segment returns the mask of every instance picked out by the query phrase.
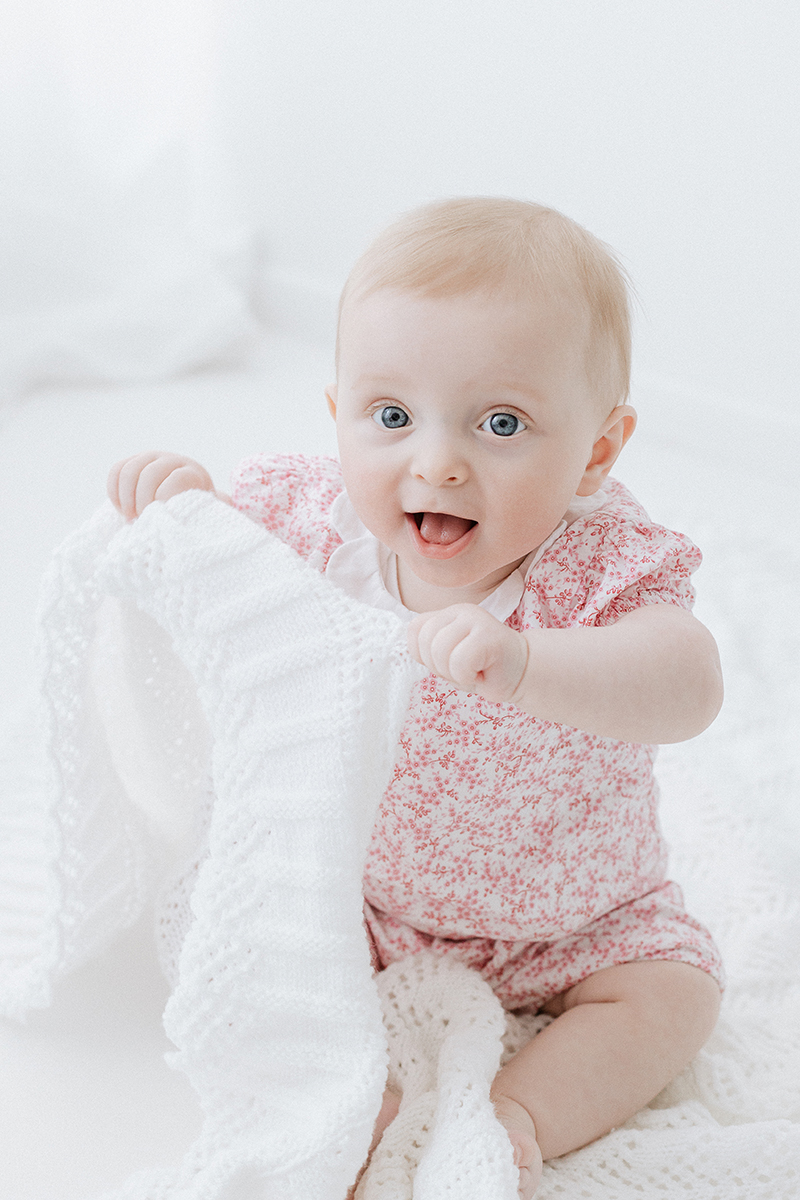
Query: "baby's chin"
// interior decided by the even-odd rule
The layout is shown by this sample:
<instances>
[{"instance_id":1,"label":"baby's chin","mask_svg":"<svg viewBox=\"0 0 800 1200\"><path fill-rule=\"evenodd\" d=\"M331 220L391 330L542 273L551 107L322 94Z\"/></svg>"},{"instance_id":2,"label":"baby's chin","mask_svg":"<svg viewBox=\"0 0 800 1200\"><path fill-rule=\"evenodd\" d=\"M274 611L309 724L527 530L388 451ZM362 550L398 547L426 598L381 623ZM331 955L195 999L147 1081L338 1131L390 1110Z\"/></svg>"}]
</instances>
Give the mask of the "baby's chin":
<instances>
[{"instance_id":1,"label":"baby's chin","mask_svg":"<svg viewBox=\"0 0 800 1200\"><path fill-rule=\"evenodd\" d=\"M492 571L488 576L470 569L469 564L460 562L456 559L435 560L418 556L411 558L398 554L398 582L402 600L406 607L418 612L429 611L461 603L479 604L496 590L517 568L524 559L518 560Z\"/></svg>"}]
</instances>

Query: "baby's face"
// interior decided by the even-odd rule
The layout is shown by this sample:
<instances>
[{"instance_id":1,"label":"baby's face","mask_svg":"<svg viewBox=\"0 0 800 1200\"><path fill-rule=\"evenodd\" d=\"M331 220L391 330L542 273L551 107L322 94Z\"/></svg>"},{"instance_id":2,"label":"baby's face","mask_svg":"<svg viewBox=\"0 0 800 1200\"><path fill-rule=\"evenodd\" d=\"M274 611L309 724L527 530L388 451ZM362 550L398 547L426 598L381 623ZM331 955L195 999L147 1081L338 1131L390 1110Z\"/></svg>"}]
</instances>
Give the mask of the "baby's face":
<instances>
[{"instance_id":1,"label":"baby's face","mask_svg":"<svg viewBox=\"0 0 800 1200\"><path fill-rule=\"evenodd\" d=\"M565 299L515 301L512 297L472 295L438 299L386 288L346 307L341 324L338 384L329 390L346 489L358 515L371 532L397 555L401 595L407 607L421 612L459 602L480 602L555 530L580 486L586 495L596 487L583 478L604 418L586 376L584 349L589 318Z\"/></svg>"}]
</instances>

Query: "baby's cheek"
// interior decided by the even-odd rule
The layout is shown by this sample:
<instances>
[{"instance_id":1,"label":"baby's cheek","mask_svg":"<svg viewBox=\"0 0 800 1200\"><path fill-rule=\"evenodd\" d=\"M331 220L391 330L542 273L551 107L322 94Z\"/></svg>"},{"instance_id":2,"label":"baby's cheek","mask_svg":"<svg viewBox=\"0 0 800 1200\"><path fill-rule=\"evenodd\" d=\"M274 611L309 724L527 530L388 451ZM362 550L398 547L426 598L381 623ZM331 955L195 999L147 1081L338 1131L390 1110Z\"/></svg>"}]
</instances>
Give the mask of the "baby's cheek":
<instances>
[{"instance_id":1,"label":"baby's cheek","mask_svg":"<svg viewBox=\"0 0 800 1200\"><path fill-rule=\"evenodd\" d=\"M345 485L348 496L358 517L374 536L383 541L391 534L391 514L393 509L399 511L398 503L393 490L385 478L376 473L364 473L356 476L350 484L345 476Z\"/></svg>"}]
</instances>

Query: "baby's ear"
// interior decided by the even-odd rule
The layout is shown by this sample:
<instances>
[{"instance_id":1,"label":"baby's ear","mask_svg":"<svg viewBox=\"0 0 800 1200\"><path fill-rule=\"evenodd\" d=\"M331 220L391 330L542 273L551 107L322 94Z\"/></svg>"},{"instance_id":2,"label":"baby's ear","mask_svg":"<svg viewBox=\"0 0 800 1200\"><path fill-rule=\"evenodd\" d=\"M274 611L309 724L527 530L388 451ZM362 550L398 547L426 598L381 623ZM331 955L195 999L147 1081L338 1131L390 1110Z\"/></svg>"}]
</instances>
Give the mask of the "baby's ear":
<instances>
[{"instance_id":1,"label":"baby's ear","mask_svg":"<svg viewBox=\"0 0 800 1200\"><path fill-rule=\"evenodd\" d=\"M334 383L325 389L325 394L328 408L334 421L336 418L337 385Z\"/></svg>"},{"instance_id":2,"label":"baby's ear","mask_svg":"<svg viewBox=\"0 0 800 1200\"><path fill-rule=\"evenodd\" d=\"M580 496L589 496L598 491L627 441L634 431L638 415L630 405L618 405L601 426L592 449L592 454L576 493Z\"/></svg>"}]
</instances>

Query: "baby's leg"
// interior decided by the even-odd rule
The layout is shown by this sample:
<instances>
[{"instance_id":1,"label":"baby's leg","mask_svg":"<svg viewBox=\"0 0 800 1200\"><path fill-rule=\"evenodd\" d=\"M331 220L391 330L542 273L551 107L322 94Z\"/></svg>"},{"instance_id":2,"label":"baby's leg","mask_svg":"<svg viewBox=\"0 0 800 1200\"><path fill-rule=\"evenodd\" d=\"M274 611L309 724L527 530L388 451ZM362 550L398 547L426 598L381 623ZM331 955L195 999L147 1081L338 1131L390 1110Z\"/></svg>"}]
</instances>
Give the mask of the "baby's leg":
<instances>
[{"instance_id":1,"label":"baby's leg","mask_svg":"<svg viewBox=\"0 0 800 1200\"><path fill-rule=\"evenodd\" d=\"M491 1090L497 1114L509 1133L521 1171L520 1196L527 1200L534 1194L541 1169L539 1154L546 1160L581 1147L624 1122L657 1095L689 1063L710 1035L717 1017L720 993L714 978L699 969L680 962L659 960L635 962L603 969L552 1000L544 1008L557 1018L519 1052L499 1071Z\"/></svg>"}]
</instances>

